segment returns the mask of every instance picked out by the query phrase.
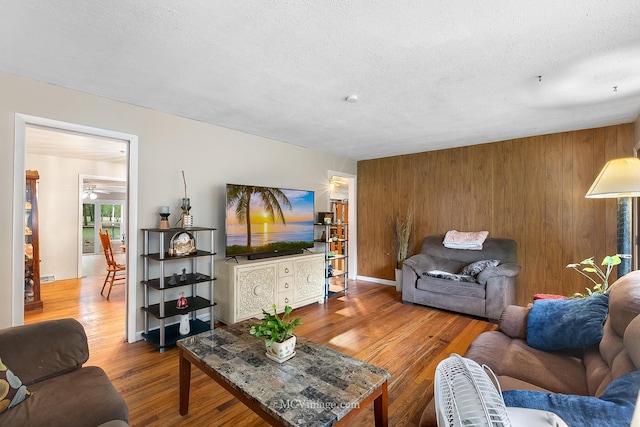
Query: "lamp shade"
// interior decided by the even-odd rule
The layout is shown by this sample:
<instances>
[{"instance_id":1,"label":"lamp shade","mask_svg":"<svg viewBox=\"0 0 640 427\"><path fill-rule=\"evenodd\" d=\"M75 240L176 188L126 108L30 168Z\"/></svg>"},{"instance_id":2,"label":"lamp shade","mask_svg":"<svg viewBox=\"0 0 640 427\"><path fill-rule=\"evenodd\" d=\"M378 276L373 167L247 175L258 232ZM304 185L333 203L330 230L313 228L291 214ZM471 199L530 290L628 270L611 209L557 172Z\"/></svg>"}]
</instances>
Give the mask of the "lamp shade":
<instances>
[{"instance_id":1,"label":"lamp shade","mask_svg":"<svg viewBox=\"0 0 640 427\"><path fill-rule=\"evenodd\" d=\"M604 198L635 197L640 196L640 159L632 157L611 160L607 162L584 197L588 198Z\"/></svg>"}]
</instances>

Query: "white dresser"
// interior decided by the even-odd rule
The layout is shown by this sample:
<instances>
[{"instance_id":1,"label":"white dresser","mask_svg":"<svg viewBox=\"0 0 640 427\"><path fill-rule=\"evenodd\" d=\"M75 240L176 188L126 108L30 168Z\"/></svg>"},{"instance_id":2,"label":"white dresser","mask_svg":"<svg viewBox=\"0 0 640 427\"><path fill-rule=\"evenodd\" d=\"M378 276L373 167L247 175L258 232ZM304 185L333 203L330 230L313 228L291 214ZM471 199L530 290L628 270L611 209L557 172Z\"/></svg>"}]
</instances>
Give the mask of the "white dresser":
<instances>
[{"instance_id":1,"label":"white dresser","mask_svg":"<svg viewBox=\"0 0 640 427\"><path fill-rule=\"evenodd\" d=\"M296 308L315 302L324 303L325 288L325 257L323 253L308 253L306 254L256 260L241 258L216 263L216 273L217 279L215 289L216 319L228 324L234 323L253 317L262 318L262 308L270 312L274 303L280 314L286 305Z\"/></svg>"}]
</instances>

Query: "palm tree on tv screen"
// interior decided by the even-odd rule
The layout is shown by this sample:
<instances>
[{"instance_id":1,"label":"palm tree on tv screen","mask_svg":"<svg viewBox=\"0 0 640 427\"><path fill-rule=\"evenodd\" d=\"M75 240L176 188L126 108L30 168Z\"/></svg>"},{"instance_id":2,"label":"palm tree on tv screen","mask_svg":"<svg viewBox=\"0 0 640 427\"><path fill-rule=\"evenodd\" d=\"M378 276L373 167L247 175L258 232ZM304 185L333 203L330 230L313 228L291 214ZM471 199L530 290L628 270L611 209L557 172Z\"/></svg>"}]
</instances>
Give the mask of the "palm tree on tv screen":
<instances>
[{"instance_id":1,"label":"palm tree on tv screen","mask_svg":"<svg viewBox=\"0 0 640 427\"><path fill-rule=\"evenodd\" d=\"M259 187L251 186L231 185L227 194L227 209L236 203L235 215L240 223L246 223L247 227L247 248L251 248L251 234L250 207L252 197L258 197L272 224L279 218L285 225L286 223L281 204L291 209L292 205L288 198L280 189L269 187Z\"/></svg>"}]
</instances>

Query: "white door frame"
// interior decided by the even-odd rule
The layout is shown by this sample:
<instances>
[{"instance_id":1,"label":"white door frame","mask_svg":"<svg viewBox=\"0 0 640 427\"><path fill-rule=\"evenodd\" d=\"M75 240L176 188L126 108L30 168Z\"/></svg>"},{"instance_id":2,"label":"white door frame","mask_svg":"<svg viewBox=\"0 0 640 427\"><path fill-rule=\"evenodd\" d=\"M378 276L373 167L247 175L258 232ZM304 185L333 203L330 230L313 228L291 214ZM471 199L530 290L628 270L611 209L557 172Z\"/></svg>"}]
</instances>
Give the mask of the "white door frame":
<instances>
[{"instance_id":1,"label":"white door frame","mask_svg":"<svg viewBox=\"0 0 640 427\"><path fill-rule=\"evenodd\" d=\"M330 181L332 176L335 176L347 179L349 188L348 195L349 200L348 207L348 216L349 220L348 227L348 278L353 280L357 278L357 222L357 175L356 175L330 170L328 172L328 181ZM330 205L330 195L329 193L327 203L327 210Z\"/></svg>"},{"instance_id":2,"label":"white door frame","mask_svg":"<svg viewBox=\"0 0 640 427\"><path fill-rule=\"evenodd\" d=\"M138 158L138 137L134 135L28 115L16 113L15 118L14 162L13 243L12 259L13 273L12 325L20 325L24 323L24 285L23 281L24 269L24 201L26 185L25 179L26 167L26 126L31 125L50 128L55 130L79 133L111 139L121 140L127 144L127 217L126 234L130 248L127 252L126 262L127 266L127 276L125 297L126 305L125 337L130 342L134 342L136 338L136 309L138 305L136 299L137 261L137 220L138 176L137 172Z\"/></svg>"}]
</instances>

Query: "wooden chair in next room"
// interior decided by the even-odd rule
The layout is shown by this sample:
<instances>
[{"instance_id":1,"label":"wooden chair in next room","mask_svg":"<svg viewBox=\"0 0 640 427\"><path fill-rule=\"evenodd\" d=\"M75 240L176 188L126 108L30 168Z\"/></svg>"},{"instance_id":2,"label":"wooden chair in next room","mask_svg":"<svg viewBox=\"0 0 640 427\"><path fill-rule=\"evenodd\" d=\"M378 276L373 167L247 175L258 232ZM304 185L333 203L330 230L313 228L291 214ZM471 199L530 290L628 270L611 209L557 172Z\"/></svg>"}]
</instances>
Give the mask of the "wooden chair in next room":
<instances>
[{"instance_id":1,"label":"wooden chair in next room","mask_svg":"<svg viewBox=\"0 0 640 427\"><path fill-rule=\"evenodd\" d=\"M113 253L110 237L107 230L103 230L101 229L99 233L107 264L107 274L100 294L104 296L103 293L108 281L109 285L108 292L106 298L109 299L111 290L115 282L121 283L125 283L126 275L126 266L116 262Z\"/></svg>"}]
</instances>

